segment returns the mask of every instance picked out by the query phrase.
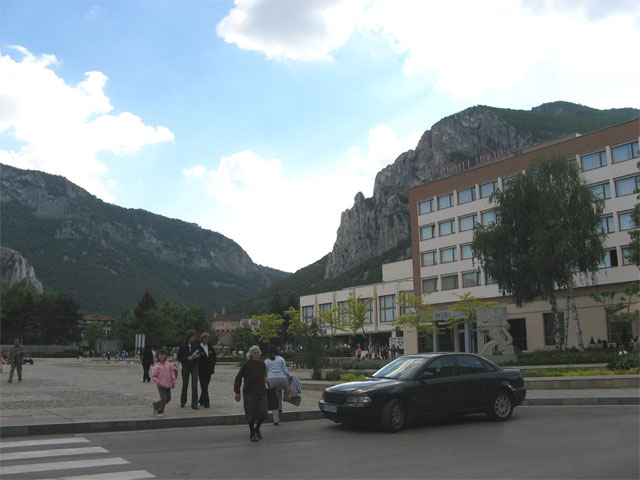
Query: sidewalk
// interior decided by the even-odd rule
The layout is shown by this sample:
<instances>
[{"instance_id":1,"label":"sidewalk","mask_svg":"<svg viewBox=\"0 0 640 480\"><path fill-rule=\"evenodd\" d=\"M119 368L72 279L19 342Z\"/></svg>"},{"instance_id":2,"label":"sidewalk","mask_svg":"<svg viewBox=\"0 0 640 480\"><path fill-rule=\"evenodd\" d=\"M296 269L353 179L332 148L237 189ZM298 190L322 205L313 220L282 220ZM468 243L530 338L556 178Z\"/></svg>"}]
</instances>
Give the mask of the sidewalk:
<instances>
[{"instance_id":1,"label":"sidewalk","mask_svg":"<svg viewBox=\"0 0 640 480\"><path fill-rule=\"evenodd\" d=\"M238 367L234 364L218 364L209 389L212 405L210 409L190 409L190 398L185 408L180 408L180 377L172 394L172 400L167 406L164 419L153 417L151 402L157 400L158 394L154 383L142 383L142 369L139 364L91 362L88 358L81 365L74 359L35 359L35 364L23 366L23 381L7 383L9 368L5 369L0 382L0 437L35 434L76 433L206 425L244 424L243 402L235 402L232 386ZM528 390L525 405L640 405L640 392L638 388L620 388ZM303 382L302 402L298 408L285 402L281 422L321 418L318 405L325 382L311 382L311 370L298 369L292 370Z\"/></svg>"}]
</instances>

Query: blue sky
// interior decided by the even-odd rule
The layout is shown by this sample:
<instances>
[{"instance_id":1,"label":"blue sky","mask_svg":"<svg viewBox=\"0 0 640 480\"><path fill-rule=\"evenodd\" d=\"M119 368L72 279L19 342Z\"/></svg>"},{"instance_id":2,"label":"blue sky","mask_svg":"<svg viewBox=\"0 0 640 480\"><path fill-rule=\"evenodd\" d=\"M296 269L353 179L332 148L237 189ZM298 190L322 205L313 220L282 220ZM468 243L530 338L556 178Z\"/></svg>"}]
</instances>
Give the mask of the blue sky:
<instances>
[{"instance_id":1,"label":"blue sky","mask_svg":"<svg viewBox=\"0 0 640 480\"><path fill-rule=\"evenodd\" d=\"M256 263L292 272L309 264L331 251L342 210L349 209L358 190L371 197L375 174L416 143L421 133L443 117L477 104L524 109L560 99L600 108L640 107L638 48L640 41L640 2L624 0L592 1L499 0L477 1L382 0L90 1L0 1L0 163L63 175L104 200L128 208L138 208L195 223L228 236L240 244Z\"/></svg>"}]
</instances>

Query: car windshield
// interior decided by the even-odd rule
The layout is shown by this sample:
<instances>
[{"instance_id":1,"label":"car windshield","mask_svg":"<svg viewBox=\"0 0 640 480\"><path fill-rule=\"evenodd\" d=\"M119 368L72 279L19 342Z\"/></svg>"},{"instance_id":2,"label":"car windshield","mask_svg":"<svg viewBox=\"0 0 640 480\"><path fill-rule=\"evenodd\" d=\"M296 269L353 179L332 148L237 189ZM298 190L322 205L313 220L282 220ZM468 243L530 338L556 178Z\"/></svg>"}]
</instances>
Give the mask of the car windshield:
<instances>
[{"instance_id":1,"label":"car windshield","mask_svg":"<svg viewBox=\"0 0 640 480\"><path fill-rule=\"evenodd\" d=\"M373 378L386 378L402 380L406 380L414 378L430 359L421 357L402 357L391 362L372 375Z\"/></svg>"}]
</instances>

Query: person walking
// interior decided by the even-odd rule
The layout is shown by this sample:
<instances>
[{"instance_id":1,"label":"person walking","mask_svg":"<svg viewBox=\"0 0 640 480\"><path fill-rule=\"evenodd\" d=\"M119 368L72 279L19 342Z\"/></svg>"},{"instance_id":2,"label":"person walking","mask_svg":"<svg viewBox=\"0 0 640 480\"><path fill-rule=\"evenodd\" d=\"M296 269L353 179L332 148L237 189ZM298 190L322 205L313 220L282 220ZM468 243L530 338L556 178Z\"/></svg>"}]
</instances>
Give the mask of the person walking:
<instances>
[{"instance_id":1,"label":"person walking","mask_svg":"<svg viewBox=\"0 0 640 480\"><path fill-rule=\"evenodd\" d=\"M269 346L269 357L265 362L267 373L268 385L269 389L274 389L278 398L278 409L272 410L273 422L274 426L279 424L279 415L282 411L282 402L284 390L288 388L290 380L290 373L288 372L284 358L278 355L277 347L273 346Z\"/></svg>"},{"instance_id":2,"label":"person walking","mask_svg":"<svg viewBox=\"0 0 640 480\"><path fill-rule=\"evenodd\" d=\"M171 389L175 387L177 376L175 371L171 363L167 361L167 351L161 348L158 352L158 363L153 367L152 376L154 382L157 386L160 397L160 401L152 403L154 415L160 417L164 416L164 411L166 404L170 402L171 398Z\"/></svg>"},{"instance_id":3,"label":"person walking","mask_svg":"<svg viewBox=\"0 0 640 480\"><path fill-rule=\"evenodd\" d=\"M143 352L141 361L143 370L143 382L150 382L151 378L149 375L149 370L153 363L153 352L150 346L146 346ZM166 351L165 356L166 358Z\"/></svg>"},{"instance_id":4,"label":"person walking","mask_svg":"<svg viewBox=\"0 0 640 480\"><path fill-rule=\"evenodd\" d=\"M12 383L13 379L14 372L17 368L18 380L20 383L22 380L22 369L25 353L24 347L20 344L20 340L16 338L14 341L14 346L10 349L9 354L8 361L11 365L10 369L10 373L8 383Z\"/></svg>"},{"instance_id":5,"label":"person walking","mask_svg":"<svg viewBox=\"0 0 640 480\"><path fill-rule=\"evenodd\" d=\"M205 408L210 408L210 402L208 389L212 374L214 374L216 362L216 353L214 348L210 345L211 335L207 332L203 332L200 336L200 343L199 347L200 353L198 370L199 368L199 375L201 394L200 392L199 404Z\"/></svg>"},{"instance_id":6,"label":"person walking","mask_svg":"<svg viewBox=\"0 0 640 480\"><path fill-rule=\"evenodd\" d=\"M259 346L254 345L249 350L247 356L248 360L240 369L235 379L234 384L235 399L238 403L241 398L240 389L243 382L242 391L244 399L244 406L245 416L249 426L250 432L250 441L256 442L263 438L260 429L261 425L268 414L267 407L266 389L265 385L267 381L266 372L266 365L261 359L261 351Z\"/></svg>"},{"instance_id":7,"label":"person walking","mask_svg":"<svg viewBox=\"0 0 640 480\"><path fill-rule=\"evenodd\" d=\"M192 391L191 405L192 409L198 410L198 375L199 349L195 344L196 332L189 329L186 333L186 343L180 347L177 356L182 368L182 377L181 408L185 407L187 400L187 392L190 378L191 379Z\"/></svg>"}]
</instances>

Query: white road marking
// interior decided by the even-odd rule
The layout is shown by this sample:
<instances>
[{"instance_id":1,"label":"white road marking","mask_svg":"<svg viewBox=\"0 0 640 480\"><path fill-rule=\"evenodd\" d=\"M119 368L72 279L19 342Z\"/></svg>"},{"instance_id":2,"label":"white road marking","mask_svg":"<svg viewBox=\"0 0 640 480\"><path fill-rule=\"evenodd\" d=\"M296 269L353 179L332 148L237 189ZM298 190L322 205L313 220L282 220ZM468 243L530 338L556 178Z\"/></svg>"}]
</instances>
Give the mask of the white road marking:
<instances>
[{"instance_id":1,"label":"white road marking","mask_svg":"<svg viewBox=\"0 0 640 480\"><path fill-rule=\"evenodd\" d=\"M137 480L151 478L155 478L156 476L144 470L134 470L132 471L98 474L74 476L60 477L48 479L39 479L42 480Z\"/></svg>"},{"instance_id":2,"label":"white road marking","mask_svg":"<svg viewBox=\"0 0 640 480\"><path fill-rule=\"evenodd\" d=\"M36 440L20 441L4 442L0 442L0 449L5 448L30 447L28 446L54 445L66 444L75 443L87 443L91 441L83 437L67 437L65 438L48 439Z\"/></svg>"},{"instance_id":3,"label":"white road marking","mask_svg":"<svg viewBox=\"0 0 640 480\"><path fill-rule=\"evenodd\" d=\"M69 448L45 450L40 450L9 453L0 453L0 460L4 461L30 459L51 457L60 456L83 455L88 454L108 453L108 450L101 447L86 447L82 448Z\"/></svg>"},{"instance_id":4,"label":"white road marking","mask_svg":"<svg viewBox=\"0 0 640 480\"><path fill-rule=\"evenodd\" d=\"M118 457L116 458L110 458L95 460L67 461L36 464L31 464L2 467L0 469L0 476L5 475L25 473L36 472L41 472L49 470L59 470L79 468L88 468L104 466L129 464L130 462L122 458Z\"/></svg>"}]
</instances>

